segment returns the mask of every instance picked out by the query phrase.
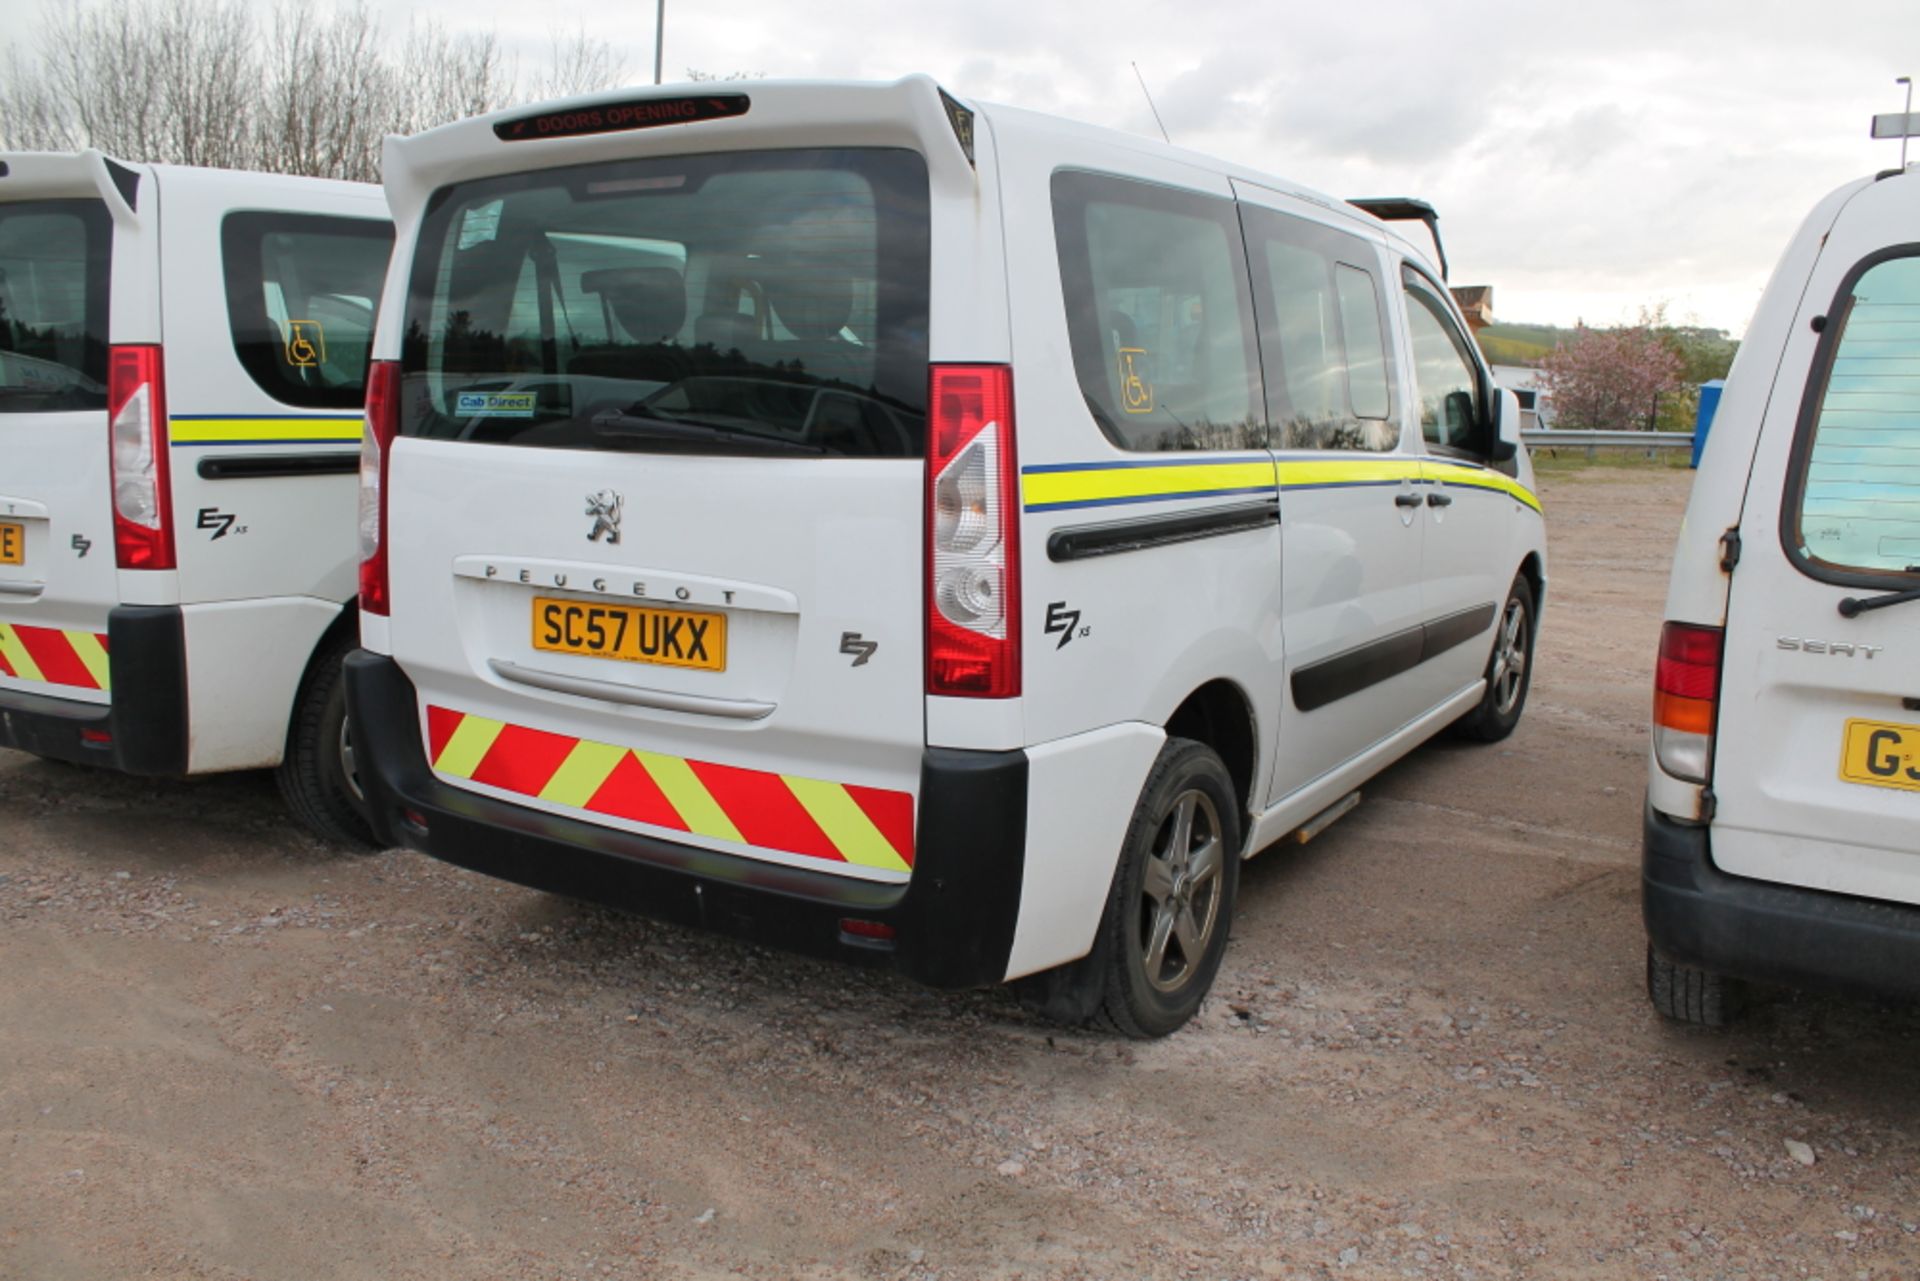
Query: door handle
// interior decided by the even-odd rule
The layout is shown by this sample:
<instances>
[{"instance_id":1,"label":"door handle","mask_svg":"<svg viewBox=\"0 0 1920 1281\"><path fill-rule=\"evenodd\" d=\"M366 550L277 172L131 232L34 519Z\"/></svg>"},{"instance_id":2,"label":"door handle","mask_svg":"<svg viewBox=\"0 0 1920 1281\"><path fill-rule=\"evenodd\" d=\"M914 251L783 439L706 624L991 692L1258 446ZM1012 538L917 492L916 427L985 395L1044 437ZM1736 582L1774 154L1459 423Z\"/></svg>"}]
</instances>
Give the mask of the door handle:
<instances>
[{"instance_id":1,"label":"door handle","mask_svg":"<svg viewBox=\"0 0 1920 1281\"><path fill-rule=\"evenodd\" d=\"M1432 507L1443 507L1450 506L1453 501L1452 496L1437 492L1430 492L1426 495L1425 502Z\"/></svg>"},{"instance_id":2,"label":"door handle","mask_svg":"<svg viewBox=\"0 0 1920 1281\"><path fill-rule=\"evenodd\" d=\"M1395 495L1395 505L1402 508L1416 508L1420 506L1423 500L1419 494L1403 492Z\"/></svg>"}]
</instances>

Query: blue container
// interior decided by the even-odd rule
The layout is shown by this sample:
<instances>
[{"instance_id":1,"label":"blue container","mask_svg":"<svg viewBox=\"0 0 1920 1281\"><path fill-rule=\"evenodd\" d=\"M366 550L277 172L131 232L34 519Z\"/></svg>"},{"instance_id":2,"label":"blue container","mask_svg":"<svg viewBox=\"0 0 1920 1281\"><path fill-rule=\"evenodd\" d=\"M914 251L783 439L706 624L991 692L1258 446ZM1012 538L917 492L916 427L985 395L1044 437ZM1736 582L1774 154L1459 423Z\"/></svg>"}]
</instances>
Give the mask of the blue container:
<instances>
[{"instance_id":1,"label":"blue container","mask_svg":"<svg viewBox=\"0 0 1920 1281\"><path fill-rule=\"evenodd\" d=\"M1691 467L1697 469L1725 383L1725 379L1715 379L1703 383L1700 387L1692 450Z\"/></svg>"}]
</instances>

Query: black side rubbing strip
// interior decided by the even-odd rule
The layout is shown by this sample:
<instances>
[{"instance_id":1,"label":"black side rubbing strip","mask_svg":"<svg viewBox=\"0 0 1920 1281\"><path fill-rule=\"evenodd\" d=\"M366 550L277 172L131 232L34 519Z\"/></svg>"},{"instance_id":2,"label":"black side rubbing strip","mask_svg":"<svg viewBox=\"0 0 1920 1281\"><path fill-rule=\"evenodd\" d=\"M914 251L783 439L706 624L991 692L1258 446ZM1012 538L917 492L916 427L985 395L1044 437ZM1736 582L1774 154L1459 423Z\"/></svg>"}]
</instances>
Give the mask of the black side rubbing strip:
<instances>
[{"instance_id":1,"label":"black side rubbing strip","mask_svg":"<svg viewBox=\"0 0 1920 1281\"><path fill-rule=\"evenodd\" d=\"M231 455L201 458L197 465L198 476L209 480L351 474L359 468L359 454L330 450L326 452L255 455Z\"/></svg>"},{"instance_id":2,"label":"black side rubbing strip","mask_svg":"<svg viewBox=\"0 0 1920 1281\"><path fill-rule=\"evenodd\" d=\"M1483 633L1492 624L1498 608L1490 603L1434 619L1296 670L1291 681L1294 703L1300 711L1313 711L1396 676Z\"/></svg>"},{"instance_id":3,"label":"black side rubbing strip","mask_svg":"<svg viewBox=\"0 0 1920 1281\"><path fill-rule=\"evenodd\" d=\"M1280 522L1279 501L1271 499L1261 502L1058 529L1047 538L1048 558L1056 563L1146 549L1262 528Z\"/></svg>"},{"instance_id":4,"label":"black side rubbing strip","mask_svg":"<svg viewBox=\"0 0 1920 1281\"><path fill-rule=\"evenodd\" d=\"M1424 642L1420 661L1426 661L1483 633L1492 625L1497 609L1494 604L1488 603L1428 621L1423 626Z\"/></svg>"},{"instance_id":5,"label":"black side rubbing strip","mask_svg":"<svg viewBox=\"0 0 1920 1281\"><path fill-rule=\"evenodd\" d=\"M136 171L109 160L105 162L109 175L130 209L137 211L137 203L140 175Z\"/></svg>"}]
</instances>

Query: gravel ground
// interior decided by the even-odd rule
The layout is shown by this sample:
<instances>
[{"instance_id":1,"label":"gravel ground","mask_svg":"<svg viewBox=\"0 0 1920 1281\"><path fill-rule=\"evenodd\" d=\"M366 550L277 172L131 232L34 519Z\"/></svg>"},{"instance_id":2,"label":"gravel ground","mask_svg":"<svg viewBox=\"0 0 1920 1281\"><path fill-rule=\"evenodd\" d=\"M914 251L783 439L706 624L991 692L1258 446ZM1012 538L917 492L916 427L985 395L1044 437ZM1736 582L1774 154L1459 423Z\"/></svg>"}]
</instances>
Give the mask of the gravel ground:
<instances>
[{"instance_id":1,"label":"gravel ground","mask_svg":"<svg viewBox=\"0 0 1920 1281\"><path fill-rule=\"evenodd\" d=\"M1306 848L1274 851L1247 866L1235 935L1214 995L1192 1027L1160 1043L1134 1044L1037 1025L1001 991L956 996L574 905L406 854L343 857L290 831L268 780L250 776L161 785L0 755L0 1278L581 1278L1916 1277L1920 1262L1920 1010L1779 995L1726 1035L1665 1027L1642 997L1636 866L1646 704L1668 557L1688 474L1603 467L1547 479L1554 576L1532 704L1516 737L1495 747L1432 745L1368 787L1363 807Z\"/></svg>"}]
</instances>

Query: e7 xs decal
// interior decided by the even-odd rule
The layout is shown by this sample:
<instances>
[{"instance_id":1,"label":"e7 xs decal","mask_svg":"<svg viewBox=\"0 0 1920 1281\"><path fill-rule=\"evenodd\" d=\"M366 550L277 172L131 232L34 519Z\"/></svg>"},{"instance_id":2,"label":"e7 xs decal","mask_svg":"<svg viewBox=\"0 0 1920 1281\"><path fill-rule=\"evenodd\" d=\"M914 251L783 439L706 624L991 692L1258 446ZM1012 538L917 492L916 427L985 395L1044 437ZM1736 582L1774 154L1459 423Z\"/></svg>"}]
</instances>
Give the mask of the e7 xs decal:
<instances>
[{"instance_id":1,"label":"e7 xs decal","mask_svg":"<svg viewBox=\"0 0 1920 1281\"><path fill-rule=\"evenodd\" d=\"M237 514L223 512L215 507L200 508L197 513L196 525L199 529L212 531L211 541L216 541L231 534L240 535L248 532L248 526L235 525Z\"/></svg>"},{"instance_id":2,"label":"e7 xs decal","mask_svg":"<svg viewBox=\"0 0 1920 1281\"><path fill-rule=\"evenodd\" d=\"M1091 626L1080 626L1081 610L1068 608L1065 601L1049 603L1043 630L1049 635L1059 634L1060 638L1056 646L1056 650L1064 649L1069 642L1077 637L1085 637L1090 634Z\"/></svg>"}]
</instances>

